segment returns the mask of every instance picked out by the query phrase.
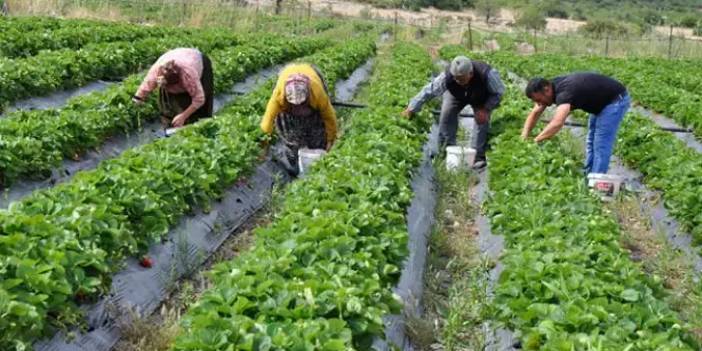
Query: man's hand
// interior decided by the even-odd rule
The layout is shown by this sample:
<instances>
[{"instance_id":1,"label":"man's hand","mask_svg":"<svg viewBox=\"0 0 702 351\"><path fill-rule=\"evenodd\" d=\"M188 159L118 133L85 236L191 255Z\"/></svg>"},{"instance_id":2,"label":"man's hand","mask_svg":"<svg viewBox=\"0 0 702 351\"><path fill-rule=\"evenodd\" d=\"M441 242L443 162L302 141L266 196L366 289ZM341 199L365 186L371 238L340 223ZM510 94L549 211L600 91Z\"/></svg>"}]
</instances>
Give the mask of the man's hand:
<instances>
[{"instance_id":1,"label":"man's hand","mask_svg":"<svg viewBox=\"0 0 702 351\"><path fill-rule=\"evenodd\" d=\"M487 110L483 109L478 109L475 113L475 120L477 124L482 125L488 123L489 118L489 114Z\"/></svg>"},{"instance_id":2,"label":"man's hand","mask_svg":"<svg viewBox=\"0 0 702 351\"><path fill-rule=\"evenodd\" d=\"M144 104L144 100L136 96L133 96L132 98L132 102L137 105L142 105Z\"/></svg>"},{"instance_id":3,"label":"man's hand","mask_svg":"<svg viewBox=\"0 0 702 351\"><path fill-rule=\"evenodd\" d=\"M333 142L327 142L325 149L325 151L329 152L333 146Z\"/></svg>"},{"instance_id":4,"label":"man's hand","mask_svg":"<svg viewBox=\"0 0 702 351\"><path fill-rule=\"evenodd\" d=\"M412 117L414 114L414 112L409 108L407 108L400 114L404 117L408 119L412 118Z\"/></svg>"},{"instance_id":5,"label":"man's hand","mask_svg":"<svg viewBox=\"0 0 702 351\"><path fill-rule=\"evenodd\" d=\"M188 117L184 114L183 113L176 115L172 122L171 121L172 126L177 128L182 127L185 123Z\"/></svg>"},{"instance_id":6,"label":"man's hand","mask_svg":"<svg viewBox=\"0 0 702 351\"><path fill-rule=\"evenodd\" d=\"M528 133L524 134L526 133L522 133L521 136L522 141L526 141L529 139L529 135Z\"/></svg>"}]
</instances>

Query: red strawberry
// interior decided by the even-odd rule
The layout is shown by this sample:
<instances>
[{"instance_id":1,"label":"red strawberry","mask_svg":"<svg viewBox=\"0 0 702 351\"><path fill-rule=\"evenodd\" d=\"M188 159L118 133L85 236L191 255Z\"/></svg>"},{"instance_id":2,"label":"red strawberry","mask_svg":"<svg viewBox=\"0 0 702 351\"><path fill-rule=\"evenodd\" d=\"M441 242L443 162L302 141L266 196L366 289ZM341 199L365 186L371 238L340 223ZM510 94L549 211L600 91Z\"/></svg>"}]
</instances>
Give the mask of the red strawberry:
<instances>
[{"instance_id":1,"label":"red strawberry","mask_svg":"<svg viewBox=\"0 0 702 351\"><path fill-rule=\"evenodd\" d=\"M147 268L151 268L152 267L154 262L153 259L146 255L144 255L139 262L139 264L143 267Z\"/></svg>"}]
</instances>

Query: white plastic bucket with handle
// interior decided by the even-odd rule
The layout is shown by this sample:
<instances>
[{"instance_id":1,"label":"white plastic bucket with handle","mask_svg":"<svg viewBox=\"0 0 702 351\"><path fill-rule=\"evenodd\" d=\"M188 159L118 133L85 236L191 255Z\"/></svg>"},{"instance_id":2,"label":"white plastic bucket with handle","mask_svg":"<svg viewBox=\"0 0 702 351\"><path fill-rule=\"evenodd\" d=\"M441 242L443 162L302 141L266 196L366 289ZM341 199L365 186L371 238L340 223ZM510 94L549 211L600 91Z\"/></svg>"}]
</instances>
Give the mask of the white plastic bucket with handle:
<instances>
[{"instance_id":1,"label":"white plastic bucket with handle","mask_svg":"<svg viewBox=\"0 0 702 351\"><path fill-rule=\"evenodd\" d=\"M459 118L459 127L471 134L474 128L475 122L473 118Z\"/></svg>"},{"instance_id":2,"label":"white plastic bucket with handle","mask_svg":"<svg viewBox=\"0 0 702 351\"><path fill-rule=\"evenodd\" d=\"M473 165L475 158L476 150L472 148L464 146L446 146L446 166L447 170L464 170L469 168Z\"/></svg>"},{"instance_id":3,"label":"white plastic bucket with handle","mask_svg":"<svg viewBox=\"0 0 702 351\"><path fill-rule=\"evenodd\" d=\"M624 178L618 175L597 173L589 173L587 176L588 182L588 186L595 192L599 194L602 200L607 201L611 201L621 189L624 182Z\"/></svg>"},{"instance_id":4,"label":"white plastic bucket with handle","mask_svg":"<svg viewBox=\"0 0 702 351\"><path fill-rule=\"evenodd\" d=\"M327 153L324 149L314 149L302 148L298 150L298 157L299 175L304 175L310 166L324 155Z\"/></svg>"}]
</instances>

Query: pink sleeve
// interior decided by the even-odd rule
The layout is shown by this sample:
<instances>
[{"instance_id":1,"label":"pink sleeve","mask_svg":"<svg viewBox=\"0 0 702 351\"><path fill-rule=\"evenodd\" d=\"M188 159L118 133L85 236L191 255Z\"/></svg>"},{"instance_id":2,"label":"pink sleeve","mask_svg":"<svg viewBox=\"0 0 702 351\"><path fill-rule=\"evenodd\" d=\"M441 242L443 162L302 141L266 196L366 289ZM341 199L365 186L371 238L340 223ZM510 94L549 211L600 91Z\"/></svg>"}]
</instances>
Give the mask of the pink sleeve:
<instances>
[{"instance_id":1,"label":"pink sleeve","mask_svg":"<svg viewBox=\"0 0 702 351\"><path fill-rule=\"evenodd\" d=\"M188 92L191 97L191 107L197 109L204 105L205 101L205 97L204 90L201 83L199 74L195 70L190 67L184 67L181 78L184 89Z\"/></svg>"},{"instance_id":2,"label":"pink sleeve","mask_svg":"<svg viewBox=\"0 0 702 351\"><path fill-rule=\"evenodd\" d=\"M144 99L156 88L157 84L157 79L158 73L161 63L157 62L150 68L146 76L141 84L138 89L136 95L141 98Z\"/></svg>"}]
</instances>

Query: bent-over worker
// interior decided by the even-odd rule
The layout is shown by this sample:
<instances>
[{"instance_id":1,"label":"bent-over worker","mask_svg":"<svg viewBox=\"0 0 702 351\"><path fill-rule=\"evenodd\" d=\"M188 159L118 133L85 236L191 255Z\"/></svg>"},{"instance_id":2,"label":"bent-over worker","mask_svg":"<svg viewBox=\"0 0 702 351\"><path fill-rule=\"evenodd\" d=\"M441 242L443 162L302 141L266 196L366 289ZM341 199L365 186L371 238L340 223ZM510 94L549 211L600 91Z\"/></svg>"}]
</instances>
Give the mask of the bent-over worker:
<instances>
[{"instance_id":1,"label":"bent-over worker","mask_svg":"<svg viewBox=\"0 0 702 351\"><path fill-rule=\"evenodd\" d=\"M304 63L288 65L280 72L277 83L269 100L260 127L267 134L272 134L274 130L284 143L285 149L285 155L290 166L290 170L293 174L297 174L298 150L302 148L330 150L335 140L337 132L337 125L336 114L330 99L327 86L323 76L319 70L312 65Z\"/></svg>"},{"instance_id":2,"label":"bent-over worker","mask_svg":"<svg viewBox=\"0 0 702 351\"><path fill-rule=\"evenodd\" d=\"M527 139L531 131L547 106L556 104L557 106L553 117L546 127L534 139L537 143L551 138L562 128L565 123L570 111L577 109L590 113L586 146L586 158L584 166L585 173L607 173L611 156L620 124L630 105L630 98L624 85L615 79L597 73L582 72L556 77L550 81L546 79L538 77L529 81L525 93L535 104L525 122L522 132L522 138Z\"/></svg>"},{"instance_id":3,"label":"bent-over worker","mask_svg":"<svg viewBox=\"0 0 702 351\"><path fill-rule=\"evenodd\" d=\"M486 63L479 61L472 61L464 56L457 56L452 61L448 68L429 83L411 100L403 115L409 117L420 111L423 104L433 98L443 95L440 119L440 144L449 146L456 145L456 137L458 125L458 116L461 110L467 105L471 105L474 111L475 125L472 140L472 147L477 150L473 168L480 169L486 166L486 153L491 112L499 106L505 88L499 76L499 72Z\"/></svg>"},{"instance_id":4,"label":"bent-over worker","mask_svg":"<svg viewBox=\"0 0 702 351\"><path fill-rule=\"evenodd\" d=\"M211 117L213 113L213 93L214 88L212 64L209 58L198 50L191 48L178 48L169 51L162 55L150 69L133 98L134 102L138 104L143 103L152 91L159 87L159 107L164 127L170 125L177 127L196 122L198 119Z\"/></svg>"}]
</instances>

